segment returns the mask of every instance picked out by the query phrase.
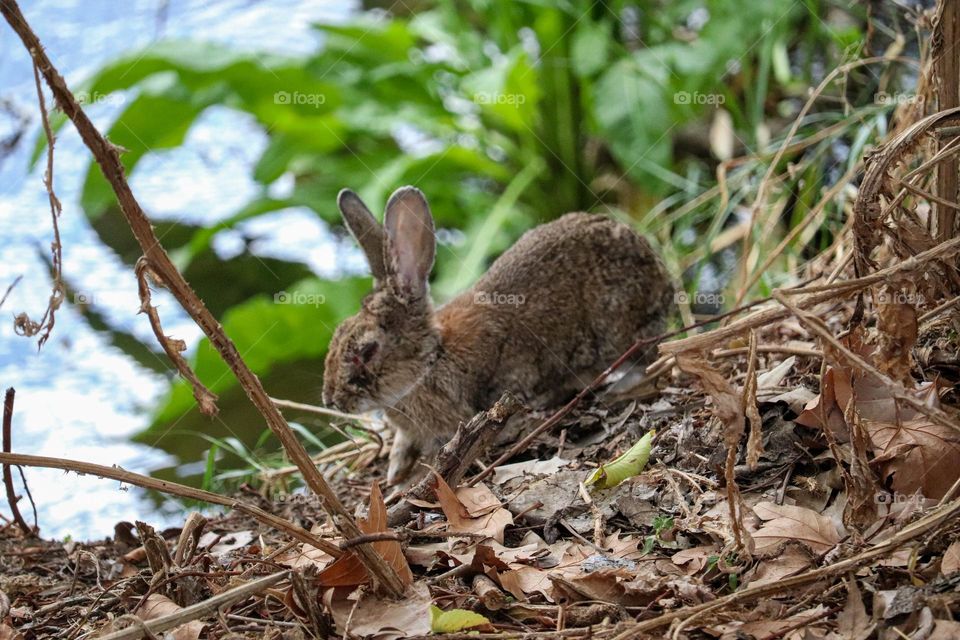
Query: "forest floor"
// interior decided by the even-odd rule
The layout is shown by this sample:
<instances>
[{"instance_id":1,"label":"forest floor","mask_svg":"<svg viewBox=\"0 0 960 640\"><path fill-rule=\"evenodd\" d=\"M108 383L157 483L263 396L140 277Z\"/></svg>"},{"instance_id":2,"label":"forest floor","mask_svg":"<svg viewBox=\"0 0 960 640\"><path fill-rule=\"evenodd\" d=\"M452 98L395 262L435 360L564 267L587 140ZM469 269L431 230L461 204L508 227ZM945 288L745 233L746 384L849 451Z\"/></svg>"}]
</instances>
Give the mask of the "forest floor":
<instances>
[{"instance_id":1,"label":"forest floor","mask_svg":"<svg viewBox=\"0 0 960 640\"><path fill-rule=\"evenodd\" d=\"M144 637L138 623L181 615L183 622L168 632L174 638L472 637L659 638L960 638L960 523L956 481L960 472L960 440L955 432L894 399L885 386L847 366L793 316L756 329L753 340L728 342L703 358L684 358L631 392L593 393L506 464L471 487L468 480L551 414L522 409L496 427L497 441L455 486L436 481L429 499L380 496L385 449L372 439L343 443L320 459L326 475L376 546L408 584L405 598L394 600L371 589L365 569L348 550L338 559L238 512L208 519L192 514L181 528L157 532L144 524L119 523L112 541L62 543L28 539L12 524L0 531L0 621L0 638ZM902 357L914 386L906 392L944 409L955 402L957 314L948 312L921 326L913 347ZM282 493L285 469L236 496L340 544L315 496ZM645 471L605 490L584 485L596 468L628 450L649 430L656 432ZM876 364L886 345L875 328L856 330L838 342ZM839 334L855 308L841 300L822 319Z\"/></svg>"}]
</instances>

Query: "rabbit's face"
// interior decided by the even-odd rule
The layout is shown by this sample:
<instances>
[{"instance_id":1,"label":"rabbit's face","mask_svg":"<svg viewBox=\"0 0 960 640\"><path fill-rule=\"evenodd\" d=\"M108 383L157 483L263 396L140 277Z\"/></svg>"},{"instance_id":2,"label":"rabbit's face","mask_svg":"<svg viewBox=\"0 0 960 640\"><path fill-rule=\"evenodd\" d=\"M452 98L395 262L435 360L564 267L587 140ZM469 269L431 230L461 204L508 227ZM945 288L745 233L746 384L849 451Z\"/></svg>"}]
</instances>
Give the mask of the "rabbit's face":
<instances>
[{"instance_id":1,"label":"rabbit's face","mask_svg":"<svg viewBox=\"0 0 960 640\"><path fill-rule=\"evenodd\" d=\"M360 313L341 324L335 332L325 363L323 398L325 404L350 412L361 412L394 405L412 389L434 361L440 344L440 336L431 324L431 311L427 301L404 302L387 290L377 290L366 298Z\"/></svg>"},{"instance_id":2,"label":"rabbit's face","mask_svg":"<svg viewBox=\"0 0 960 640\"><path fill-rule=\"evenodd\" d=\"M413 388L436 358L441 339L432 322L432 313L427 282L435 251L432 216L421 193L410 186L396 191L387 204L384 227L380 225L354 193L342 191L338 202L347 226L365 253L375 281L374 291L365 298L359 313L343 322L334 333L325 363L323 398L325 404L352 413L393 406Z\"/></svg>"}]
</instances>

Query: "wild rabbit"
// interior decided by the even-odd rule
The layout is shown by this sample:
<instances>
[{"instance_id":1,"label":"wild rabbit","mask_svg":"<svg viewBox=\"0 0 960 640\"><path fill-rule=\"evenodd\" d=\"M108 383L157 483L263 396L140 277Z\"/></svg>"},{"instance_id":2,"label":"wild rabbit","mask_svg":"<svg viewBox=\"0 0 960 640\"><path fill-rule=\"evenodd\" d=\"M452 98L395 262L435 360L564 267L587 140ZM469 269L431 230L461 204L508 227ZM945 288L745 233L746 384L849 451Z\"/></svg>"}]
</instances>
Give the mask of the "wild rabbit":
<instances>
[{"instance_id":1,"label":"wild rabbit","mask_svg":"<svg viewBox=\"0 0 960 640\"><path fill-rule=\"evenodd\" d=\"M455 433L457 425L490 406L506 390L535 406L545 407L565 401L589 382L638 339L660 334L673 307L674 290L663 264L647 242L626 225L600 215L570 213L526 232L471 288L434 310L427 285L436 250L433 218L422 192L410 186L398 189L388 200L382 227L355 193L343 189L337 200L344 221L366 256L375 281L373 291L364 298L359 313L343 322L334 333L325 363L323 403L352 413L380 409L396 432L388 468L388 483L395 484L407 478L421 456L432 456Z\"/></svg>"}]
</instances>

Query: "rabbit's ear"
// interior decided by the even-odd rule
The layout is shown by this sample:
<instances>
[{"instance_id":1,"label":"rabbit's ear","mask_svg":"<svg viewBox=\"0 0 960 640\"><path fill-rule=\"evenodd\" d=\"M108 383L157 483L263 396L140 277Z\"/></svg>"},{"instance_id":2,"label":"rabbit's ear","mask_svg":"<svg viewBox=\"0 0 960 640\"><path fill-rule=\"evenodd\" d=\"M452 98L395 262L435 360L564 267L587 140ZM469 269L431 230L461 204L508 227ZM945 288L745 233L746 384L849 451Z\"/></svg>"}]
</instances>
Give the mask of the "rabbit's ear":
<instances>
[{"instance_id":1,"label":"rabbit's ear","mask_svg":"<svg viewBox=\"0 0 960 640\"><path fill-rule=\"evenodd\" d=\"M383 229L370 211L356 193L348 189L342 189L339 194L337 202L343 219L348 229L360 246L367 260L374 278L378 283L386 278L386 270L384 264L384 236Z\"/></svg>"},{"instance_id":2,"label":"rabbit's ear","mask_svg":"<svg viewBox=\"0 0 960 640\"><path fill-rule=\"evenodd\" d=\"M429 207L423 194L415 187L407 186L399 189L392 194L386 206L384 221L386 240L384 248L384 256L389 276L393 277L400 291L418 297L426 294L428 278L435 258L435 244L434 223Z\"/></svg>"}]
</instances>

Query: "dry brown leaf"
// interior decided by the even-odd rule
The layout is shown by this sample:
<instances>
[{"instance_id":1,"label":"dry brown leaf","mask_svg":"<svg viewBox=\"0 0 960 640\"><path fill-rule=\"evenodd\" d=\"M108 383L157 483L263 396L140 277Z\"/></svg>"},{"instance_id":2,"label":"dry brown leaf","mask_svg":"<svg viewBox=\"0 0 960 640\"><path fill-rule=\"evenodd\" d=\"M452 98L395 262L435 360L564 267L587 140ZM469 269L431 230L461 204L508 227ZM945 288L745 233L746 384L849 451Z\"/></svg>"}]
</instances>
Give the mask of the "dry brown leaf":
<instances>
[{"instance_id":1,"label":"dry brown leaf","mask_svg":"<svg viewBox=\"0 0 960 640\"><path fill-rule=\"evenodd\" d=\"M795 422L804 426L821 430L829 428L830 432L838 442L847 442L849 438L849 430L846 423L843 410L836 399L837 371L833 368L828 368L821 380L821 393L808 403ZM849 385L847 378L842 378L839 383Z\"/></svg>"},{"instance_id":2,"label":"dry brown leaf","mask_svg":"<svg viewBox=\"0 0 960 640\"><path fill-rule=\"evenodd\" d=\"M142 620L147 621L181 611L181 607L165 596L158 594L151 594L136 613ZM164 637L169 637L173 640L198 640L205 626L202 622L195 620L179 626L166 633Z\"/></svg>"},{"instance_id":3,"label":"dry brown leaf","mask_svg":"<svg viewBox=\"0 0 960 640\"><path fill-rule=\"evenodd\" d=\"M300 568L311 565L315 566L320 569L327 567L334 558L325 552L310 545L302 544L298 548L294 549L278 558L276 562L292 568Z\"/></svg>"},{"instance_id":4,"label":"dry brown leaf","mask_svg":"<svg viewBox=\"0 0 960 640\"><path fill-rule=\"evenodd\" d=\"M929 636L927 636L927 640L955 640L960 637L960 622L949 620L936 620L933 630Z\"/></svg>"},{"instance_id":5,"label":"dry brown leaf","mask_svg":"<svg viewBox=\"0 0 960 640\"><path fill-rule=\"evenodd\" d=\"M623 568L611 568L585 572L581 571L575 574L561 575L557 573L551 574L553 585L553 600L558 601L579 601L583 600L605 602L632 607L646 606L662 592L663 586L658 584L652 590L647 583L627 585L637 580L634 571Z\"/></svg>"},{"instance_id":6,"label":"dry brown leaf","mask_svg":"<svg viewBox=\"0 0 960 640\"><path fill-rule=\"evenodd\" d=\"M906 496L914 494L918 490L926 497L936 499L943 497L960 475L960 435L957 431L935 423L924 417L899 422L901 423L864 421L865 426L878 453L874 461L884 463L882 468L885 477L891 480L892 489L897 493Z\"/></svg>"},{"instance_id":7,"label":"dry brown leaf","mask_svg":"<svg viewBox=\"0 0 960 640\"><path fill-rule=\"evenodd\" d=\"M718 554L717 548L713 545L703 545L683 550L673 555L670 559L677 565L686 565L686 572L691 575L697 573L705 567L710 557Z\"/></svg>"},{"instance_id":8,"label":"dry brown leaf","mask_svg":"<svg viewBox=\"0 0 960 640\"><path fill-rule=\"evenodd\" d=\"M449 553L450 544L447 540L442 542L428 543L408 546L405 551L405 557L409 563L429 569L433 568L445 556L449 557Z\"/></svg>"},{"instance_id":9,"label":"dry brown leaf","mask_svg":"<svg viewBox=\"0 0 960 640\"><path fill-rule=\"evenodd\" d=\"M944 575L948 575L957 571L960 570L960 541L955 541L948 547L943 556L941 564L941 573Z\"/></svg>"},{"instance_id":10,"label":"dry brown leaf","mask_svg":"<svg viewBox=\"0 0 960 640\"><path fill-rule=\"evenodd\" d=\"M502 544L505 527L513 523L513 517L510 511L500 506L499 501L484 484L469 488L461 488L455 493L438 474L436 492L442 510L449 524L449 530L453 532L478 534L490 537Z\"/></svg>"},{"instance_id":11,"label":"dry brown leaf","mask_svg":"<svg viewBox=\"0 0 960 640\"><path fill-rule=\"evenodd\" d=\"M756 567L745 575L743 579L743 584L753 587L778 582L783 579L797 574L807 569L812 563L810 557L800 549L792 545L784 548L782 552L771 558L761 560Z\"/></svg>"},{"instance_id":12,"label":"dry brown leaf","mask_svg":"<svg viewBox=\"0 0 960 640\"><path fill-rule=\"evenodd\" d=\"M878 313L877 319L878 343L875 361L878 369L896 381L903 383L909 387L913 384L911 373L914 364L911 351L917 340L918 334L918 325L916 309L905 301L907 297L899 288L892 285L885 285L876 298Z\"/></svg>"},{"instance_id":13,"label":"dry brown leaf","mask_svg":"<svg viewBox=\"0 0 960 640\"><path fill-rule=\"evenodd\" d=\"M339 634L349 630L350 637L374 638L378 640L396 640L413 636L427 635L430 631L430 617L429 612L431 598L428 586L424 583L418 583L409 587L403 598L399 600L384 598L365 592L346 598L332 598L328 592L325 602L332 614ZM349 628L345 627L349 618Z\"/></svg>"},{"instance_id":14,"label":"dry brown leaf","mask_svg":"<svg viewBox=\"0 0 960 640\"><path fill-rule=\"evenodd\" d=\"M319 586L354 586L366 583L370 578L358 555L354 551L349 551L328 566L317 576ZM358 519L358 526L364 534L384 532L389 530L386 508L378 482L374 482L371 491L367 519ZM370 546L394 568L404 586L409 586L413 581L413 574L404 556L399 541L376 541Z\"/></svg>"},{"instance_id":15,"label":"dry brown leaf","mask_svg":"<svg viewBox=\"0 0 960 640\"><path fill-rule=\"evenodd\" d=\"M752 509L764 522L760 529L753 534L757 552L772 551L782 544L791 541L799 541L818 553L823 553L834 547L841 540L836 527L829 518L803 507L776 504L772 502L759 502Z\"/></svg>"},{"instance_id":16,"label":"dry brown leaf","mask_svg":"<svg viewBox=\"0 0 960 640\"><path fill-rule=\"evenodd\" d=\"M501 507L500 502L497 498L486 485L480 484L473 487L459 487L455 492L457 498L463 506L468 516L472 518L479 518Z\"/></svg>"},{"instance_id":17,"label":"dry brown leaf","mask_svg":"<svg viewBox=\"0 0 960 640\"><path fill-rule=\"evenodd\" d=\"M867 613L863 602L862 595L855 579L850 579L847 584L847 597L844 607L837 615L837 629L843 638L851 640L867 640L876 626Z\"/></svg>"},{"instance_id":18,"label":"dry brown leaf","mask_svg":"<svg viewBox=\"0 0 960 640\"><path fill-rule=\"evenodd\" d=\"M550 572L529 566L521 566L501 573L499 577L501 586L519 600L525 600L527 595L538 593L552 602L550 595L552 588L552 584L548 576Z\"/></svg>"},{"instance_id":19,"label":"dry brown leaf","mask_svg":"<svg viewBox=\"0 0 960 640\"><path fill-rule=\"evenodd\" d=\"M898 401L887 387L874 378L854 373L844 367L833 366L824 374L821 393L795 421L806 426L829 428L839 442L849 441L851 433L846 417L854 411L867 435L874 455L873 463L878 464L883 477L891 482L892 489L898 494L909 496L919 491L928 498L941 498L960 475L960 435L957 431L932 422L922 414ZM899 371L905 365L891 361L897 355L893 346L888 354L863 344L858 336L851 336L846 343L849 347L868 360L887 358L884 365L891 371ZM908 391L931 408L939 408L939 399L935 385L929 382L916 385L909 378Z\"/></svg>"}]
</instances>

